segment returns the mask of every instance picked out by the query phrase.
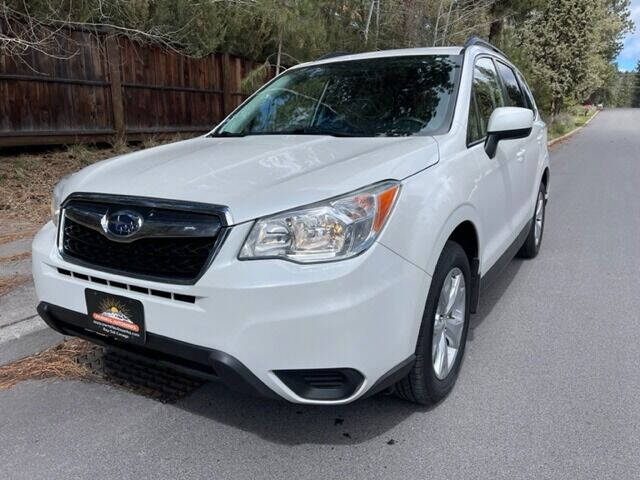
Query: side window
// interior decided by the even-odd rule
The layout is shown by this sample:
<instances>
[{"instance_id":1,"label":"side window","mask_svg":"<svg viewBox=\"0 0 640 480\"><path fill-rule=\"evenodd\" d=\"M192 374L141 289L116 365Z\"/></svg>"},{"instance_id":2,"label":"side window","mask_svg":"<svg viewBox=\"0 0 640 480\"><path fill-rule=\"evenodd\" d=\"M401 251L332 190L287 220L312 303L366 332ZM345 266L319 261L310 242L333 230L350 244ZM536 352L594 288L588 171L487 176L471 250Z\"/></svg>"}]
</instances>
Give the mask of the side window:
<instances>
[{"instance_id":1,"label":"side window","mask_svg":"<svg viewBox=\"0 0 640 480\"><path fill-rule=\"evenodd\" d=\"M514 72L510 67L503 63L498 61L496 63L500 76L503 81L507 95L508 106L520 107L527 108L525 103L524 96Z\"/></svg>"},{"instance_id":2,"label":"side window","mask_svg":"<svg viewBox=\"0 0 640 480\"><path fill-rule=\"evenodd\" d=\"M530 109L536 114L536 108L534 100L530 90L527 84L521 74L517 72L517 77L525 97L526 107Z\"/></svg>"},{"instance_id":3,"label":"side window","mask_svg":"<svg viewBox=\"0 0 640 480\"><path fill-rule=\"evenodd\" d=\"M474 74L472 92L472 103L474 96L477 110L478 122L478 134L473 137L471 131L468 132L468 137L473 141L486 137L487 129L489 119L493 111L497 108L505 106L505 101L503 93L493 61L489 57L484 57L477 60L474 70ZM468 127L472 127L472 122L470 122Z\"/></svg>"},{"instance_id":4,"label":"side window","mask_svg":"<svg viewBox=\"0 0 640 480\"><path fill-rule=\"evenodd\" d=\"M472 93L470 102L469 117L468 121L467 144L471 144L475 142L484 138L484 134L482 132L482 128L479 121L478 111L474 93Z\"/></svg>"}]
</instances>

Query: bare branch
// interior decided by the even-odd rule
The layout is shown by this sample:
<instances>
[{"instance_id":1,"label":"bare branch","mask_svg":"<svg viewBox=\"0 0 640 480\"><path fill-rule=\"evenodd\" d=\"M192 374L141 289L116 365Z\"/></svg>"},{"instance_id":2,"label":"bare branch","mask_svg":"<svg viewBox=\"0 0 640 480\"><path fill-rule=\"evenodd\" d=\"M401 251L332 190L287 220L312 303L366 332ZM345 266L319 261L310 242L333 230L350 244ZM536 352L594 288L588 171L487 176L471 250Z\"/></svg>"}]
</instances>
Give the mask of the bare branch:
<instances>
[{"instance_id":1,"label":"bare branch","mask_svg":"<svg viewBox=\"0 0 640 480\"><path fill-rule=\"evenodd\" d=\"M368 38L370 25L372 18L374 9L375 1L376 0L372 0L370 6L366 23L364 31L364 35L365 45L369 44L368 43Z\"/></svg>"},{"instance_id":2,"label":"bare branch","mask_svg":"<svg viewBox=\"0 0 640 480\"><path fill-rule=\"evenodd\" d=\"M163 25L155 25L148 29L134 28L109 21L109 17L105 12L107 5L118 12L127 24L136 24L123 7L121 0L98 0L96 11L102 21L81 21L73 20L70 12L61 11L60 6L45 2L44 13L40 12L38 16L31 14L27 2L23 0L22 11L12 8L6 0L0 0L0 52L23 61L30 52L35 51L55 59L69 59L79 53L80 47L69 34L69 30L81 30L97 36L99 32L107 32L114 35L123 35L137 41L156 44L184 55L184 49L179 48L181 42L189 31L195 18L188 20L178 29L170 29ZM209 0L215 2L232 0ZM244 4L239 0L235 0L238 4Z\"/></svg>"}]
</instances>

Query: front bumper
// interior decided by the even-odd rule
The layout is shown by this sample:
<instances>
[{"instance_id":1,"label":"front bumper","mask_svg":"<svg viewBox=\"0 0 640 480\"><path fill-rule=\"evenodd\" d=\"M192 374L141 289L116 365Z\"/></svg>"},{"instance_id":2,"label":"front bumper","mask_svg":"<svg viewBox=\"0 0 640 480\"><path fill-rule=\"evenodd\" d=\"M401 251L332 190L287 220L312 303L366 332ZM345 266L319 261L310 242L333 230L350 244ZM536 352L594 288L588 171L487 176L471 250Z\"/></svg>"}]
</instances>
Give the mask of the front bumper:
<instances>
[{"instance_id":1,"label":"front bumper","mask_svg":"<svg viewBox=\"0 0 640 480\"><path fill-rule=\"evenodd\" d=\"M148 341L141 353L161 361L176 363L193 360L192 353L198 358L196 368L208 364L220 378L244 391L282 398L297 403L348 403L381 386L381 381L388 381L393 372L404 371L414 352L430 278L427 274L382 245L376 244L362 255L346 261L313 265L299 265L280 260L238 261L236 255L252 224L234 226L211 266L195 285L172 285L135 279L107 273L68 263L59 256L55 243L55 228L49 223L38 233L33 244L33 270L36 289L43 316L49 315L51 325L74 335L90 337L90 332L78 328L73 319L87 314L83 290L90 288L138 299L144 304ZM280 372L319 370L356 371L359 375L356 387L342 398L324 400L316 396L306 398ZM227 359L228 375L219 373L227 368L220 358ZM185 347L189 353L186 357L179 347ZM164 292L170 295L155 295L151 292ZM193 303L179 300L184 298L193 299ZM89 338L100 343L102 338Z\"/></svg>"},{"instance_id":2,"label":"front bumper","mask_svg":"<svg viewBox=\"0 0 640 480\"><path fill-rule=\"evenodd\" d=\"M210 379L220 379L236 390L249 394L269 398L279 398L274 392L269 389L239 361L233 357L222 352L215 350L188 344L152 333L148 333L145 345L141 346L130 343L126 343L94 333L83 327L88 324L87 315L43 302L37 306L38 313L48 326L64 335L76 336L101 345L122 350L152 359L156 362L173 368L177 367L193 375Z\"/></svg>"}]
</instances>

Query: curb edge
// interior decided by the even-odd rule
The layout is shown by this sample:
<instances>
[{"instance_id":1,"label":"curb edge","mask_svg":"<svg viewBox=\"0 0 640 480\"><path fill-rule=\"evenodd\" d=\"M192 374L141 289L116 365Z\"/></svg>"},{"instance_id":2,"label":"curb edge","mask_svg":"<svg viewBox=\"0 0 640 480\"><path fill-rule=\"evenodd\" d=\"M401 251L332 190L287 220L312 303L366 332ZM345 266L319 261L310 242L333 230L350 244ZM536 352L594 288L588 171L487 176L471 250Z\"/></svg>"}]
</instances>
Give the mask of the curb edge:
<instances>
[{"instance_id":1,"label":"curb edge","mask_svg":"<svg viewBox=\"0 0 640 480\"><path fill-rule=\"evenodd\" d=\"M547 146L550 147L570 137L579 131L587 126L593 119L597 117L601 110L599 110L582 125L563 135L550 141L548 141Z\"/></svg>"}]
</instances>

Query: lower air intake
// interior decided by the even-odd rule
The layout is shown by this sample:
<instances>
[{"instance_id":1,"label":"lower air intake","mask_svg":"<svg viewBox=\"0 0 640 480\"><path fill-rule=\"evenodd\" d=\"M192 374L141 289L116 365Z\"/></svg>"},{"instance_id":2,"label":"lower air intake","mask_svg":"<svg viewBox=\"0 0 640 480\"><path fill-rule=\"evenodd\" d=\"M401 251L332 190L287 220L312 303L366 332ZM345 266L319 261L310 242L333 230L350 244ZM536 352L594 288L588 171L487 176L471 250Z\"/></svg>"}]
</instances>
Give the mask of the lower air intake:
<instances>
[{"instance_id":1,"label":"lower air intake","mask_svg":"<svg viewBox=\"0 0 640 480\"><path fill-rule=\"evenodd\" d=\"M339 400L348 398L353 395L362 384L364 378L362 374L356 370L346 368L344 369L321 369L299 370L280 370L274 372L283 383L300 397L311 400Z\"/></svg>"}]
</instances>

